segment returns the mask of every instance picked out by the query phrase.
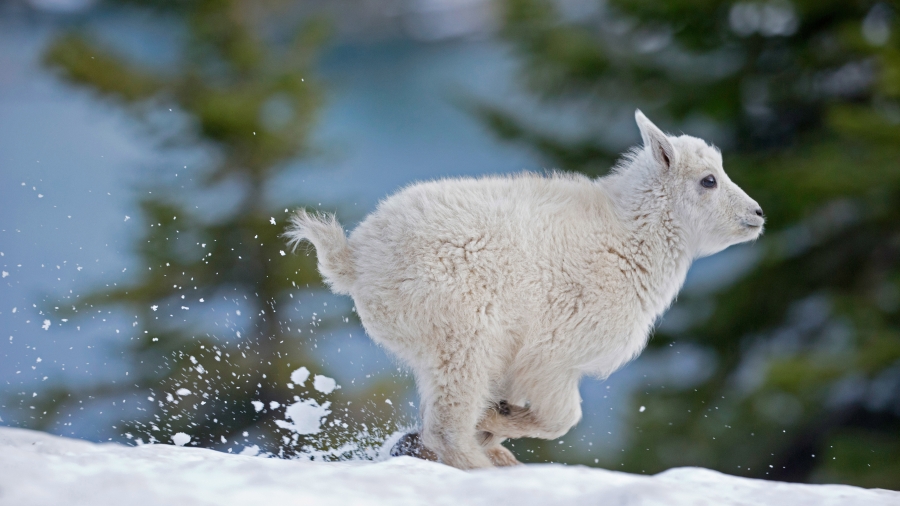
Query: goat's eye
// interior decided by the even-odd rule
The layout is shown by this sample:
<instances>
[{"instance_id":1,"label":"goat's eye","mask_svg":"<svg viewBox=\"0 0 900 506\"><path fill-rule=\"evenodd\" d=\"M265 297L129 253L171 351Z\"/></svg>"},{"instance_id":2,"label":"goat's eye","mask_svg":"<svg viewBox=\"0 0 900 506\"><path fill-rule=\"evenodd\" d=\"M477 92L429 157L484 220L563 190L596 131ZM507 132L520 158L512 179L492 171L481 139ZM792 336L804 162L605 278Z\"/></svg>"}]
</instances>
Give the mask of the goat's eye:
<instances>
[{"instance_id":1,"label":"goat's eye","mask_svg":"<svg viewBox=\"0 0 900 506\"><path fill-rule=\"evenodd\" d=\"M711 189L716 187L717 183L715 177L711 175L709 175L700 181L701 185L705 188Z\"/></svg>"}]
</instances>

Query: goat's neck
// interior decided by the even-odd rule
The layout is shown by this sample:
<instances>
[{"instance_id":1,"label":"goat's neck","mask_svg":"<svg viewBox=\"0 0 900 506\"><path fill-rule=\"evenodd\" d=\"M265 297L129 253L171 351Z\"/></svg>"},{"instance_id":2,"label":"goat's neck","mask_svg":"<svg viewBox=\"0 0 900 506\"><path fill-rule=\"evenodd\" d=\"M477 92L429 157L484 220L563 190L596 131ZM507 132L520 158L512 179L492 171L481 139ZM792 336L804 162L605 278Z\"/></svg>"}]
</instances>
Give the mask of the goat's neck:
<instances>
[{"instance_id":1,"label":"goat's neck","mask_svg":"<svg viewBox=\"0 0 900 506\"><path fill-rule=\"evenodd\" d=\"M635 291L644 309L654 318L662 313L673 300L683 283L693 257L689 250L686 228L680 223L672 209L670 196L664 184L652 183L635 188L621 188L622 181L612 181L613 197L623 225L622 246L624 256L632 268Z\"/></svg>"}]
</instances>

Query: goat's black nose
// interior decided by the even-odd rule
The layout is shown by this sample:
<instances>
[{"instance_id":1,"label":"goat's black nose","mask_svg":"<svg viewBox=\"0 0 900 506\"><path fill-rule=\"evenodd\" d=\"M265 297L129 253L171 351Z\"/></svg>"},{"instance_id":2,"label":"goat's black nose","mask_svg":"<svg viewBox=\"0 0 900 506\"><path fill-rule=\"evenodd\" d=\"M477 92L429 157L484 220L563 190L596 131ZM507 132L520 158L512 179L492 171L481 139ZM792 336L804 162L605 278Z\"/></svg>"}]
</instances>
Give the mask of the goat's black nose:
<instances>
[{"instance_id":1,"label":"goat's black nose","mask_svg":"<svg viewBox=\"0 0 900 506\"><path fill-rule=\"evenodd\" d=\"M764 214L761 208L757 208L755 211L755 214L760 217L763 217L764 215Z\"/></svg>"}]
</instances>

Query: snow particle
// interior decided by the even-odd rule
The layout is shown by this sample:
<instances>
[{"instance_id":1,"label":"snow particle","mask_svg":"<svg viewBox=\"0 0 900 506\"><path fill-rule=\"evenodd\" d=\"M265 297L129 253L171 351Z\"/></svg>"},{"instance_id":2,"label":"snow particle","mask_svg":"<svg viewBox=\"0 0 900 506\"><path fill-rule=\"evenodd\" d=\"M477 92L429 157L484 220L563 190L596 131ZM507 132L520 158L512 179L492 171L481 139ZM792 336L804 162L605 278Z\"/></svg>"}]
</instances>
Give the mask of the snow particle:
<instances>
[{"instance_id":1,"label":"snow particle","mask_svg":"<svg viewBox=\"0 0 900 506\"><path fill-rule=\"evenodd\" d=\"M325 376L319 375L315 375L313 385L316 390L323 393L328 394L332 392L336 387L336 381L333 379Z\"/></svg>"},{"instance_id":2,"label":"snow particle","mask_svg":"<svg viewBox=\"0 0 900 506\"><path fill-rule=\"evenodd\" d=\"M191 395L191 391L185 388L181 388L176 391L176 395L182 396L186 396Z\"/></svg>"},{"instance_id":3,"label":"snow particle","mask_svg":"<svg viewBox=\"0 0 900 506\"><path fill-rule=\"evenodd\" d=\"M644 412L646 409L646 407L644 406L640 406L639 411L640 412Z\"/></svg>"},{"instance_id":4,"label":"snow particle","mask_svg":"<svg viewBox=\"0 0 900 506\"><path fill-rule=\"evenodd\" d=\"M309 377L310 373L306 367L300 367L300 368L292 372L290 378L292 383L304 386L305 382Z\"/></svg>"},{"instance_id":5,"label":"snow particle","mask_svg":"<svg viewBox=\"0 0 900 506\"><path fill-rule=\"evenodd\" d=\"M392 405L392 401L389 399L385 399L385 403L389 405Z\"/></svg>"},{"instance_id":6,"label":"snow particle","mask_svg":"<svg viewBox=\"0 0 900 506\"><path fill-rule=\"evenodd\" d=\"M286 408L286 418L294 423L276 419L275 423L280 427L302 435L307 434L315 434L321 432L321 419L331 413L329 407L331 403L327 402L320 406L313 399L301 400L291 405Z\"/></svg>"},{"instance_id":7,"label":"snow particle","mask_svg":"<svg viewBox=\"0 0 900 506\"><path fill-rule=\"evenodd\" d=\"M256 456L260 453L260 449L258 445L251 445L253 446L244 447L238 455L251 456Z\"/></svg>"},{"instance_id":8,"label":"snow particle","mask_svg":"<svg viewBox=\"0 0 900 506\"><path fill-rule=\"evenodd\" d=\"M2 278L8 277L9 276L9 272L5 271L2 271Z\"/></svg>"},{"instance_id":9,"label":"snow particle","mask_svg":"<svg viewBox=\"0 0 900 506\"><path fill-rule=\"evenodd\" d=\"M157 311L158 307L158 305L152 305L151 308L154 312Z\"/></svg>"},{"instance_id":10,"label":"snow particle","mask_svg":"<svg viewBox=\"0 0 900 506\"><path fill-rule=\"evenodd\" d=\"M48 330L51 324L50 319L49 321L48 319L43 321L42 329L44 330Z\"/></svg>"},{"instance_id":11,"label":"snow particle","mask_svg":"<svg viewBox=\"0 0 900 506\"><path fill-rule=\"evenodd\" d=\"M256 412L260 412L262 410L264 406L263 402L255 400L250 402L253 405Z\"/></svg>"},{"instance_id":12,"label":"snow particle","mask_svg":"<svg viewBox=\"0 0 900 506\"><path fill-rule=\"evenodd\" d=\"M270 217L270 223L273 225L277 224L276 223L276 221L274 217Z\"/></svg>"},{"instance_id":13,"label":"snow particle","mask_svg":"<svg viewBox=\"0 0 900 506\"><path fill-rule=\"evenodd\" d=\"M178 446L183 446L191 441L191 436L187 434L182 432L178 432L171 438L174 444Z\"/></svg>"}]
</instances>

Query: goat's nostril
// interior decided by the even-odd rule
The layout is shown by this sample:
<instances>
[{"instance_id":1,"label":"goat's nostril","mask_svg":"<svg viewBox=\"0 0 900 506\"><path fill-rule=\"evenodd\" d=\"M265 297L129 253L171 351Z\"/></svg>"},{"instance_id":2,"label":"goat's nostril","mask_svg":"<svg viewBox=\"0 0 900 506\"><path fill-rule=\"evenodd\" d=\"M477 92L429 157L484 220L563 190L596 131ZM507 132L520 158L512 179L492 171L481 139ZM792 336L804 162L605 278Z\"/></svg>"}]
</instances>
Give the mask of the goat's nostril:
<instances>
[{"instance_id":1,"label":"goat's nostril","mask_svg":"<svg viewBox=\"0 0 900 506\"><path fill-rule=\"evenodd\" d=\"M764 215L764 214L761 208L757 208L755 211L755 214L760 217L763 217Z\"/></svg>"}]
</instances>

